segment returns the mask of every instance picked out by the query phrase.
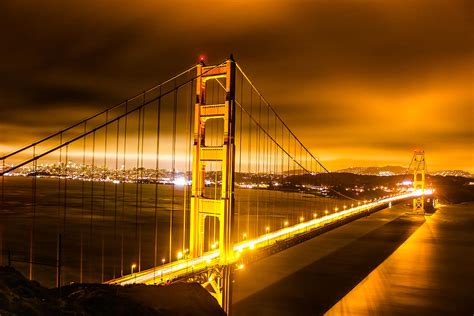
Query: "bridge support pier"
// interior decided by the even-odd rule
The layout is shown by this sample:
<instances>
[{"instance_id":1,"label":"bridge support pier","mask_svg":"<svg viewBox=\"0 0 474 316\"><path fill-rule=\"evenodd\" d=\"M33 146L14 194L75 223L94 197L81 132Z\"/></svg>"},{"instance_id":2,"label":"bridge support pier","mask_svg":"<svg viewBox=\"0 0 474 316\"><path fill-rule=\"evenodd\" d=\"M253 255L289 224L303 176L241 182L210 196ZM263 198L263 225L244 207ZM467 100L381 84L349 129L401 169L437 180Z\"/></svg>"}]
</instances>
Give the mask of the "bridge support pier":
<instances>
[{"instance_id":1,"label":"bridge support pier","mask_svg":"<svg viewBox=\"0 0 474 316\"><path fill-rule=\"evenodd\" d=\"M233 271L233 266L229 265L227 265L223 267L222 279L221 295L222 301L219 303L226 312L228 316L231 314L232 294Z\"/></svg>"},{"instance_id":2,"label":"bridge support pier","mask_svg":"<svg viewBox=\"0 0 474 316\"><path fill-rule=\"evenodd\" d=\"M217 265L199 273L197 273L187 279L187 282L195 282L199 283L203 287L216 299L222 308L226 311L227 315L231 314L232 293L232 289L233 271L234 267L231 265Z\"/></svg>"}]
</instances>

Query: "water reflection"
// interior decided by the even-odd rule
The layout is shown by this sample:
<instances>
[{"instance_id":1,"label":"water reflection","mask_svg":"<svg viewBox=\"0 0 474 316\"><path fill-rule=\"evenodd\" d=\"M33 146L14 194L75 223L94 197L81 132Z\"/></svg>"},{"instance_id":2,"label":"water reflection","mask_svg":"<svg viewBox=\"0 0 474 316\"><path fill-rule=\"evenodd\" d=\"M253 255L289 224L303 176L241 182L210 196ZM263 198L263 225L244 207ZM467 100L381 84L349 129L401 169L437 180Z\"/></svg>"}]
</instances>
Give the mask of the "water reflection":
<instances>
[{"instance_id":1,"label":"water reflection","mask_svg":"<svg viewBox=\"0 0 474 316\"><path fill-rule=\"evenodd\" d=\"M416 315L461 314L466 311L469 315L473 312L474 292L474 248L473 219L474 203L462 205L444 207L431 217L427 217L426 222L393 254L333 307L328 311L327 315L370 315L393 314Z\"/></svg>"}]
</instances>

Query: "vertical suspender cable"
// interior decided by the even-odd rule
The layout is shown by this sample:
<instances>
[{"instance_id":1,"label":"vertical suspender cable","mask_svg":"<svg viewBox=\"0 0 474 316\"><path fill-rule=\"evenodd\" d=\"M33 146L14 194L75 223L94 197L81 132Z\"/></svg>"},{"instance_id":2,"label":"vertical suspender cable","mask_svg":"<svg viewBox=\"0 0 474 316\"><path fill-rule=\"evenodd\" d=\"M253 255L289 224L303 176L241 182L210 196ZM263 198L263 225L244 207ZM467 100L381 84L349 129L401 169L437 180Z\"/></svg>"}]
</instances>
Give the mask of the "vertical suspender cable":
<instances>
[{"instance_id":1,"label":"vertical suspender cable","mask_svg":"<svg viewBox=\"0 0 474 316\"><path fill-rule=\"evenodd\" d=\"M66 225L67 207L68 203L67 205L68 191L67 193L68 187L68 176L69 168L68 170L69 164L68 166L69 152L69 145L66 145L65 152L65 163L64 184L64 195L63 200L64 198L63 205L63 227L62 232L63 240L66 235Z\"/></svg>"},{"instance_id":2,"label":"vertical suspender cable","mask_svg":"<svg viewBox=\"0 0 474 316\"><path fill-rule=\"evenodd\" d=\"M278 151L281 151L281 175L280 173L282 185L286 184L284 183L286 182L284 176L284 160L285 156L283 150L278 148ZM284 127L285 126L281 125L281 143L283 147L284 145ZM282 200L283 200L283 196L284 194L282 190L286 187L284 185L283 187L279 194L279 199ZM286 212L286 216L285 220L287 223L289 219L288 212Z\"/></svg>"},{"instance_id":3,"label":"vertical suspender cable","mask_svg":"<svg viewBox=\"0 0 474 316\"><path fill-rule=\"evenodd\" d=\"M219 164L215 162L211 162L210 165L211 165L210 169L214 176L214 199L222 198L221 197L220 191L218 195L218 179L217 177L218 169L217 167ZM211 146L215 146L219 145L218 139L219 131L219 124L216 124L215 120L211 130L212 131L211 140ZM214 104L217 102L219 95L219 89L216 89L216 82L212 82L215 83L211 85L212 91L212 101L208 103ZM212 241L211 239L212 244L215 244L217 240L216 233L217 223L217 219L213 216L212 225Z\"/></svg>"},{"instance_id":4,"label":"vertical suspender cable","mask_svg":"<svg viewBox=\"0 0 474 316\"><path fill-rule=\"evenodd\" d=\"M173 220L175 193L175 167L176 160L175 162L176 146L176 130L177 108L177 95L178 89L176 86L176 79L174 82L175 89L174 91L173 108L172 131L172 193L171 204L169 228L169 258L168 262L172 260L172 247L173 225Z\"/></svg>"},{"instance_id":5,"label":"vertical suspender cable","mask_svg":"<svg viewBox=\"0 0 474 316\"><path fill-rule=\"evenodd\" d=\"M102 200L102 224L104 225L101 230L101 282L104 282L105 258L105 240L104 231L106 228L105 216L106 200L106 181L105 177L108 173L107 160L107 152L108 148L107 144L108 138L108 116L110 112L106 111L106 122L104 140L104 168L103 166L101 181L103 181L102 192L103 199Z\"/></svg>"},{"instance_id":6,"label":"vertical suspender cable","mask_svg":"<svg viewBox=\"0 0 474 316\"><path fill-rule=\"evenodd\" d=\"M63 220L62 235L61 235L63 239L62 243L63 245L65 240L66 234L66 226L67 206L67 202L68 194L67 196L68 184L68 173L69 145L66 145L65 152L65 162L64 183L64 195L63 200L64 198L63 205ZM62 262L64 262L64 256L65 254L63 250L62 253L60 260ZM62 278L64 281L64 276ZM61 265L59 268L61 269ZM62 275L61 272L60 275Z\"/></svg>"},{"instance_id":7,"label":"vertical suspender cable","mask_svg":"<svg viewBox=\"0 0 474 316\"><path fill-rule=\"evenodd\" d=\"M193 140L192 142L193 134L193 115L194 93L195 89L193 88L194 80L192 80L190 84L190 89L189 104L186 108L187 117L188 123L188 131L186 139L187 139L186 154L184 162L184 190L183 197L184 201L183 210L183 244L182 248L186 250L186 236L187 214L189 210L190 206L191 191L188 185L188 178L189 172L192 172L191 168L192 152Z\"/></svg>"},{"instance_id":8,"label":"vertical suspender cable","mask_svg":"<svg viewBox=\"0 0 474 316\"><path fill-rule=\"evenodd\" d=\"M268 136L264 135L264 136L266 140L265 144L266 160L266 179L267 184L270 184L271 179L270 164L271 163L270 156L270 142L269 144L270 139ZM270 187L268 186L266 192L267 190L267 198L265 202L265 211L266 217L270 210ZM269 110L267 106L267 113L266 128L268 133L270 134L271 132L269 124ZM271 223L270 224L270 228L274 228L273 218L274 217L270 216ZM273 209L272 212L273 214Z\"/></svg>"},{"instance_id":9,"label":"vertical suspender cable","mask_svg":"<svg viewBox=\"0 0 474 316\"><path fill-rule=\"evenodd\" d=\"M144 98L144 102L142 118L141 140L140 167L141 180L140 181L140 198L139 221L139 260L138 271L141 271L142 261L142 232L141 219L143 207L143 189L144 157L145 135L145 130L146 124L145 126L146 109L145 105L146 99L146 93L144 93L143 98Z\"/></svg>"},{"instance_id":10,"label":"vertical suspender cable","mask_svg":"<svg viewBox=\"0 0 474 316\"><path fill-rule=\"evenodd\" d=\"M57 215L56 219L57 223L57 234L56 232L57 237L56 258L56 262L59 262L60 248L59 249L60 244L59 240L60 232L60 216L61 202L60 204L61 196L61 180L62 158L62 146L59 150L59 154L58 177L58 186L57 207ZM57 265L56 282L56 287L60 287L60 280L57 278L60 274L59 268L60 269L59 265ZM62 143L62 139L63 135L64 134L60 133L60 146Z\"/></svg>"},{"instance_id":11,"label":"vertical suspender cable","mask_svg":"<svg viewBox=\"0 0 474 316\"><path fill-rule=\"evenodd\" d=\"M158 208L158 193L159 171L159 161L160 143L161 111L161 85L159 88L159 96L157 103L157 115L156 120L157 118L156 137L156 144L155 179L155 186L154 209L154 270L157 265L157 261L158 229L157 224L158 226L158 220L157 216ZM154 282L156 282L156 279L154 275Z\"/></svg>"},{"instance_id":12,"label":"vertical suspender cable","mask_svg":"<svg viewBox=\"0 0 474 316\"><path fill-rule=\"evenodd\" d=\"M261 180L261 176L260 174L261 170L260 165L262 162L260 158L261 158L261 140L260 142L261 134L261 127L257 125L262 123L261 122L261 98L259 98L258 113L258 120L256 124L257 143L256 152L257 157L256 158L257 187L256 193L257 205L256 209L257 219L257 223L256 227L257 231L256 236L260 236L261 232L259 225L260 207L260 188L259 190Z\"/></svg>"},{"instance_id":13,"label":"vertical suspender cable","mask_svg":"<svg viewBox=\"0 0 474 316\"><path fill-rule=\"evenodd\" d=\"M215 190L214 195L214 199L220 199L221 197L221 192L218 192L218 169L217 167L219 164L213 161L212 166L213 164L214 176L214 186ZM220 133L220 124L215 124L214 129L214 133L213 142L215 146L217 146L221 145L219 137ZM218 230L218 222L215 217L213 223L214 226L213 229L213 243L217 242L218 240L216 236L218 233L217 228ZM214 84L213 87L213 93L216 92L216 97L214 97L213 104L217 103L219 99L220 93L220 88L219 90L216 84ZM215 80L218 81L218 79Z\"/></svg>"},{"instance_id":14,"label":"vertical suspender cable","mask_svg":"<svg viewBox=\"0 0 474 316\"><path fill-rule=\"evenodd\" d=\"M295 214L294 205L294 201L293 199L294 193L292 189L294 183L293 178L294 167L293 164L294 162L292 158L292 153L291 148L292 150L291 139L291 134L288 130L288 171L287 169L288 177L288 197L287 199L290 206L292 216L296 219L296 222L300 221L299 220L297 214Z\"/></svg>"},{"instance_id":15,"label":"vertical suspender cable","mask_svg":"<svg viewBox=\"0 0 474 316\"><path fill-rule=\"evenodd\" d=\"M249 119L249 143L248 162L248 166L249 180L251 181L253 177L251 177L252 173L253 173L252 166L252 122L250 118ZM247 218L248 233L250 237L250 214L252 209L251 198L251 192L249 192L248 197ZM252 88L250 85L250 116L254 115L253 114L253 101ZM257 236L254 233L254 229L252 229L252 236L255 237ZM253 215L253 210L252 213Z\"/></svg>"},{"instance_id":16,"label":"vertical suspender cable","mask_svg":"<svg viewBox=\"0 0 474 316\"><path fill-rule=\"evenodd\" d=\"M272 149L273 163L273 174L274 180L276 180L277 182L278 176L278 170L277 151L277 147L276 143L273 143ZM276 201L277 192L275 188L273 187L272 197L273 203L273 208L275 211L276 204L277 206ZM276 118L273 114L274 120L274 131L275 139L277 142L277 123Z\"/></svg>"},{"instance_id":17,"label":"vertical suspender cable","mask_svg":"<svg viewBox=\"0 0 474 316\"><path fill-rule=\"evenodd\" d=\"M120 125L120 118L117 122L115 139L116 137L115 150L115 164L114 177L113 181L115 185L114 186L114 212L113 245L113 278L116 278L117 246L117 213L118 191L118 184L117 182L119 178L119 172L118 159L119 147Z\"/></svg>"},{"instance_id":18,"label":"vertical suspender cable","mask_svg":"<svg viewBox=\"0 0 474 316\"><path fill-rule=\"evenodd\" d=\"M135 248L137 252L135 257L134 264L139 258L139 250L138 229L138 223L139 201L139 183L140 181L139 179L140 173L139 167L140 157L139 158L140 149L141 123L142 109L140 106L137 121L138 126L137 127L137 140L136 161L135 184Z\"/></svg>"},{"instance_id":19,"label":"vertical suspender cable","mask_svg":"<svg viewBox=\"0 0 474 316\"><path fill-rule=\"evenodd\" d=\"M141 122L142 127L141 128L141 138L140 161L140 177L139 206L139 211L138 234L139 241L138 248L138 271L141 271L142 261L142 232L141 221L143 202L143 180L144 174L143 176L144 168L143 160L144 154L144 144L145 122L145 117L146 113L145 100L146 95L144 92L143 97L143 108Z\"/></svg>"},{"instance_id":20,"label":"vertical suspender cable","mask_svg":"<svg viewBox=\"0 0 474 316\"><path fill-rule=\"evenodd\" d=\"M90 216L89 231L88 254L88 259L89 281L93 283L92 278L93 277L92 270L92 245L93 241L92 237L93 231L93 225L94 203L94 192L95 170L95 158L96 136L96 132L94 129L93 134L92 155L91 178L90 204Z\"/></svg>"},{"instance_id":21,"label":"vertical suspender cable","mask_svg":"<svg viewBox=\"0 0 474 316\"><path fill-rule=\"evenodd\" d=\"M125 219L126 191L127 174L126 167L126 161L127 139L127 135L128 115L125 115L124 130L123 153L123 165L121 169L123 173L122 190L122 199L121 222L121 257L120 264L121 276L125 275L124 274L124 230L126 227ZM128 111L128 99L125 103L125 113L129 112Z\"/></svg>"},{"instance_id":22,"label":"vertical suspender cable","mask_svg":"<svg viewBox=\"0 0 474 316\"><path fill-rule=\"evenodd\" d=\"M242 172L241 168L242 164L242 139L243 119L243 76L241 76L240 92L240 102L242 106L240 106L240 110L239 125L240 123L239 132L239 152L238 171L239 177L242 182ZM241 215L240 217L241 211L241 203L242 195L238 196L237 194L237 214L236 218L237 226L237 236L236 241L240 240L240 227Z\"/></svg>"},{"instance_id":23,"label":"vertical suspender cable","mask_svg":"<svg viewBox=\"0 0 474 316\"><path fill-rule=\"evenodd\" d=\"M33 266L34 254L33 256L34 247L33 247L35 236L35 231L36 209L36 205L37 173L37 160L34 160L33 163L32 187L32 220L30 232L30 246L29 269L29 280L33 280ZM33 158L35 157L36 147L37 146L33 146Z\"/></svg>"},{"instance_id":24,"label":"vertical suspender cable","mask_svg":"<svg viewBox=\"0 0 474 316\"><path fill-rule=\"evenodd\" d=\"M85 162L86 146L86 136L84 136L83 139L82 165L81 168L81 194L82 200L81 211L80 234L80 253L79 282L83 284L83 250L84 252L83 245L83 225L85 205L85 188L86 166ZM87 120L84 123L84 134L87 129Z\"/></svg>"}]
</instances>

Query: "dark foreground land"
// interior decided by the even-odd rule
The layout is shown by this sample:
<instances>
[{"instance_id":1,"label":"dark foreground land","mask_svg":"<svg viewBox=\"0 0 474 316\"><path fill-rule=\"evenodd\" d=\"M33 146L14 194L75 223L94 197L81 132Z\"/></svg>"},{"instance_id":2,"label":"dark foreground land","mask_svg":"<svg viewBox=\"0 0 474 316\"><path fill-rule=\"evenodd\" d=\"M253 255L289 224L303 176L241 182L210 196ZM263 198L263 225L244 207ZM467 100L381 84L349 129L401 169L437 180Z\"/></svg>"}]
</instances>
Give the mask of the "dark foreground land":
<instances>
[{"instance_id":1,"label":"dark foreground land","mask_svg":"<svg viewBox=\"0 0 474 316\"><path fill-rule=\"evenodd\" d=\"M401 205L381 211L343 226L248 266L236 274L234 288L234 315L349 315L472 315L474 311L474 202L441 207L434 215L427 217L407 214L408 207Z\"/></svg>"},{"instance_id":2,"label":"dark foreground land","mask_svg":"<svg viewBox=\"0 0 474 316\"><path fill-rule=\"evenodd\" d=\"M62 289L60 298L56 289L48 289L43 287L38 283L27 280L18 272L10 267L0 267L0 315L19 315L23 316L30 315L151 315L225 315L215 299L198 284L188 284L180 283L164 286L133 285L124 287L98 284L78 284L67 286Z\"/></svg>"}]
</instances>

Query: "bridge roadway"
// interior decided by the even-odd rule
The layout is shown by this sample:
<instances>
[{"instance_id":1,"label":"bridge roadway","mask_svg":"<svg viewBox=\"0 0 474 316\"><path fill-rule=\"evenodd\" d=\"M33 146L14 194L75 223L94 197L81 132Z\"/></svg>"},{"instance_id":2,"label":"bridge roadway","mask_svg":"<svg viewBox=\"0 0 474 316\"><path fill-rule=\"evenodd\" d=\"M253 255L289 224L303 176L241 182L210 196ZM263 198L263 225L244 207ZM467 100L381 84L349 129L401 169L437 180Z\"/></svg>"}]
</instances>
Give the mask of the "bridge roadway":
<instances>
[{"instance_id":1,"label":"bridge roadway","mask_svg":"<svg viewBox=\"0 0 474 316\"><path fill-rule=\"evenodd\" d=\"M381 206L420 196L422 192L414 192L385 198L351 208L335 213L331 213L319 218L316 218L293 226L270 232L255 239L242 242L235 244L234 249L236 254L230 264L238 263L250 250L273 246L279 241L286 240L307 232L319 229L327 225L342 221L355 215L364 213ZM207 269L220 263L219 251L212 251L204 254L200 257L194 258L186 258L156 267L131 274L105 282L105 283L123 285L138 283L151 284L158 284L172 281ZM432 194L425 190L425 195Z\"/></svg>"}]
</instances>

